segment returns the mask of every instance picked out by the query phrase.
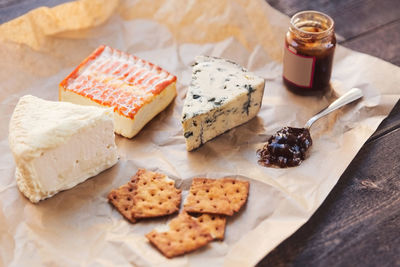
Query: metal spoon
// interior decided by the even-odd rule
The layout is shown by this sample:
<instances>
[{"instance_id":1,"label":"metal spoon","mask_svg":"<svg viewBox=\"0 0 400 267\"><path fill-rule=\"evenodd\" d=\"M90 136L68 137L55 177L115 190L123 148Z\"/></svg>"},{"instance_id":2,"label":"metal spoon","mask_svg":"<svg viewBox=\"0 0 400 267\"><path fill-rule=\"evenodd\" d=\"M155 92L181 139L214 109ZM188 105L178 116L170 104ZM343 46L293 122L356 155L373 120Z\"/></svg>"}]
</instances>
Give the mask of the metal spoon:
<instances>
[{"instance_id":1,"label":"metal spoon","mask_svg":"<svg viewBox=\"0 0 400 267\"><path fill-rule=\"evenodd\" d=\"M308 120L304 127L305 128L309 130L313 123L322 117L337 109L358 99L362 97L363 95L362 91L360 89L356 88L352 88L352 89L342 96L330 104L329 106L322 110L318 113Z\"/></svg>"},{"instance_id":2,"label":"metal spoon","mask_svg":"<svg viewBox=\"0 0 400 267\"><path fill-rule=\"evenodd\" d=\"M257 154L260 158L258 162L263 166L270 167L276 166L281 168L298 166L306 157L306 153L312 144L312 141L310 133L310 128L315 121L337 109L362 97L363 95L361 90L357 88L354 88L333 102L326 108L315 115L305 124L304 128L285 127L280 130L268 140L268 143L263 148L258 150Z\"/></svg>"}]
</instances>

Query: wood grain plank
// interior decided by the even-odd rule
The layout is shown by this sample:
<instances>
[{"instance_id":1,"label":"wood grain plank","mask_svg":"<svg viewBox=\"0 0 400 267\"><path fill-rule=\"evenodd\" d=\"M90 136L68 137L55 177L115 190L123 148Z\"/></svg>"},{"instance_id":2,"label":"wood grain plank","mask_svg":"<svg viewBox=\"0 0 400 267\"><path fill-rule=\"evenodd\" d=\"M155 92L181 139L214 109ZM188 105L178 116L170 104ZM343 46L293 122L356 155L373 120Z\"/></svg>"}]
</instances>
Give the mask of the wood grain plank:
<instances>
[{"instance_id":1,"label":"wood grain plank","mask_svg":"<svg viewBox=\"0 0 400 267\"><path fill-rule=\"evenodd\" d=\"M342 45L352 49L378 57L390 62L396 65L400 66L400 19L380 27L373 31L360 35L355 38L351 38L341 42ZM400 16L400 10L399 12L399 18ZM400 7L400 1L399 4Z\"/></svg>"},{"instance_id":2,"label":"wood grain plank","mask_svg":"<svg viewBox=\"0 0 400 267\"><path fill-rule=\"evenodd\" d=\"M381 138L388 134L389 134L394 131L399 130L400 126L400 101L398 101L386 119L382 121L378 128L375 132L366 142L367 143L374 142L375 139Z\"/></svg>"},{"instance_id":3,"label":"wood grain plank","mask_svg":"<svg viewBox=\"0 0 400 267\"><path fill-rule=\"evenodd\" d=\"M304 10L317 10L329 14L335 21L336 31L346 39L354 37L373 30L383 25L393 22L399 18L400 10L400 5L398 0L386 0L382 1L372 0L339 0L335 1L319 0L266 0L270 5L290 16L299 11Z\"/></svg>"}]
</instances>

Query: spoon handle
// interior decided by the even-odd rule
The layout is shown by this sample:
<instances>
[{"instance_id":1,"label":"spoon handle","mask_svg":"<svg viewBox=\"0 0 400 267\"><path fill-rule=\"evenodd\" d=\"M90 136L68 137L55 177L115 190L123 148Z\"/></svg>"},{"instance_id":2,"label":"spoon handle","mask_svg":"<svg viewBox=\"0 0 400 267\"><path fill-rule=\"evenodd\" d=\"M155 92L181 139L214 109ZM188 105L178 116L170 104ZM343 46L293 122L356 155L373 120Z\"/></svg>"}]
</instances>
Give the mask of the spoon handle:
<instances>
[{"instance_id":1,"label":"spoon handle","mask_svg":"<svg viewBox=\"0 0 400 267\"><path fill-rule=\"evenodd\" d=\"M311 118L312 119L309 119L305 125L305 128L309 129L313 123L322 117L339 108L356 100L362 97L363 95L362 91L361 90L357 88L353 88L345 94L333 102L326 108L322 110Z\"/></svg>"}]
</instances>

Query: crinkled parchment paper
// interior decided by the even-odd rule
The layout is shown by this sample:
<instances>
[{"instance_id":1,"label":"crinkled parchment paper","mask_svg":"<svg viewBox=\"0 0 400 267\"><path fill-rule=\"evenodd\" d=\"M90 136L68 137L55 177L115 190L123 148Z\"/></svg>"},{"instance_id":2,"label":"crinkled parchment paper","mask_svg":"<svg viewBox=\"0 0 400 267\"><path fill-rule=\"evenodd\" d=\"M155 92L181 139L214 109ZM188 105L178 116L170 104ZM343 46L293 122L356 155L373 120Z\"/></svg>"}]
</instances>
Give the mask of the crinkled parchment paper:
<instances>
[{"instance_id":1,"label":"crinkled parchment paper","mask_svg":"<svg viewBox=\"0 0 400 267\"><path fill-rule=\"evenodd\" d=\"M398 83L400 79L400 69L381 60L340 47L336 50L332 82L335 94L321 98L306 98L293 95L284 88L281 81L283 42L289 19L271 8L262 0L243 1L237 0L213 0L117 1L95 0L68 3L54 8L40 8L0 26L0 249L0 265L17 266L238 266L253 265L308 220L325 198L362 145L386 116L399 98ZM8 144L8 122L19 97L29 94L51 100L57 100L59 82L84 58L100 44L106 44L158 64L178 76L178 96L170 106L153 120L132 140L120 137L116 139L121 157L116 166L70 190L61 193L36 205L31 203L18 191L14 177L15 166ZM126 183L139 167L164 173L176 180L179 187L187 191L193 177L221 177L230 176L250 180L250 193L247 205L237 214L228 220L225 241L211 243L204 248L182 257L168 260L149 244L143 235L155 227L168 222L173 216L130 224L107 203L106 195L111 189ZM255 119L216 138L192 153L186 151L180 121L182 106L191 75L191 64L195 55L204 54L228 58L237 62L265 78L266 85L262 109ZM313 144L310 156L300 167L285 169L265 168L257 165L256 151L278 129L287 125L300 127L315 113L352 87L360 87L365 95L363 100L348 106L319 121L312 129Z\"/></svg>"}]
</instances>

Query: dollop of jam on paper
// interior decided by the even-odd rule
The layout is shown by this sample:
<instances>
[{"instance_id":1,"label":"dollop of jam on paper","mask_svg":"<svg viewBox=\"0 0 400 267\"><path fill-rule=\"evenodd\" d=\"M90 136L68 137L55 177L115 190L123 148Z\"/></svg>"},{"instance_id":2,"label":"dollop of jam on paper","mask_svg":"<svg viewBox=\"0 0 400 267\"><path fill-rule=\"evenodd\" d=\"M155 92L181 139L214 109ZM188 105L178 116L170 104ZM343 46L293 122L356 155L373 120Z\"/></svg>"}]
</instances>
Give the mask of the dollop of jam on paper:
<instances>
[{"instance_id":1,"label":"dollop of jam on paper","mask_svg":"<svg viewBox=\"0 0 400 267\"><path fill-rule=\"evenodd\" d=\"M281 168L292 167L300 165L302 161L306 158L306 153L312 144L311 136L309 130L305 128L284 127L280 130L276 132L276 134L272 135L262 149L257 150L257 154L259 158L258 163L263 166L268 167L277 167Z\"/></svg>"}]
</instances>

